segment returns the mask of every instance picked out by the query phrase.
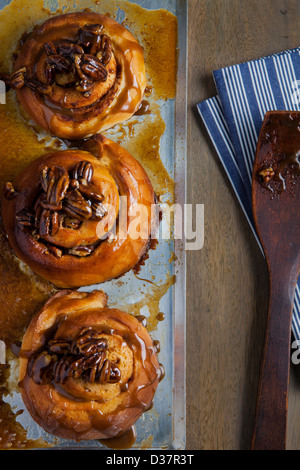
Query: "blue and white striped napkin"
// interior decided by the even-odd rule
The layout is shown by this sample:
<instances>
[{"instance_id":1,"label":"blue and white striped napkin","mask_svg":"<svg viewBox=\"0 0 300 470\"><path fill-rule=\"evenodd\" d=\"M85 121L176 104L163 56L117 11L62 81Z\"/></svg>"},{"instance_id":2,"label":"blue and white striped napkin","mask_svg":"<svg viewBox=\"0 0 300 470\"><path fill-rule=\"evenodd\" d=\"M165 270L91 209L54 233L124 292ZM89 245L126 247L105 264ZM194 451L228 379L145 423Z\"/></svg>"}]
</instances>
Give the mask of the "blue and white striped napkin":
<instances>
[{"instance_id":1,"label":"blue and white striped napkin","mask_svg":"<svg viewBox=\"0 0 300 470\"><path fill-rule=\"evenodd\" d=\"M208 99L198 104L198 110L243 211L259 244L253 220L251 197L252 171L258 138L265 113L271 110L300 110L300 47L270 56L216 70L213 74L217 90L217 96ZM293 314L292 329L295 339L300 340L300 278L296 290Z\"/></svg>"}]
</instances>

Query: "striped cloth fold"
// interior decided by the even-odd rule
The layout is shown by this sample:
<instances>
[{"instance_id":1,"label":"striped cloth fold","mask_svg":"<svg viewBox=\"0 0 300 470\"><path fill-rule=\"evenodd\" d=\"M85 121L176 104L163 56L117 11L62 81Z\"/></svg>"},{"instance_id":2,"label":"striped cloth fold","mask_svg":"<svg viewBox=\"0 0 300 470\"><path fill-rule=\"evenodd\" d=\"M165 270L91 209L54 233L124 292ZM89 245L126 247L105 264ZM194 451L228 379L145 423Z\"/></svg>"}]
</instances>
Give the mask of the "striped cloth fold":
<instances>
[{"instance_id":1,"label":"striped cloth fold","mask_svg":"<svg viewBox=\"0 0 300 470\"><path fill-rule=\"evenodd\" d=\"M251 201L252 171L258 137L266 111L274 110L291 110L300 111L300 47L255 60L227 67L214 71L213 75L217 90L217 96L208 99L198 104L197 108L225 171L252 231L260 247L260 243L254 226ZM300 340L300 278L299 278L295 296L292 324L292 329L295 339Z\"/></svg>"}]
</instances>

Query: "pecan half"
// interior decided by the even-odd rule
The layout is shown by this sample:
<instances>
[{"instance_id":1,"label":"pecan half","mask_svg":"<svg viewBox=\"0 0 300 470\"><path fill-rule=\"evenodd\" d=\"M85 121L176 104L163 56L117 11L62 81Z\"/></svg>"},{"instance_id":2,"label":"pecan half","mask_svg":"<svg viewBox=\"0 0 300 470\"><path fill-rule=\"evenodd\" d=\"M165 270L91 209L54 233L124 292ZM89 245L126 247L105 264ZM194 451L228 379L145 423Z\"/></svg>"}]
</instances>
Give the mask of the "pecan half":
<instances>
[{"instance_id":1,"label":"pecan half","mask_svg":"<svg viewBox=\"0 0 300 470\"><path fill-rule=\"evenodd\" d=\"M52 55L48 56L48 64L53 65L57 71L65 73L73 72L74 68L73 63L71 59L58 54L54 54L56 55Z\"/></svg>"},{"instance_id":2,"label":"pecan half","mask_svg":"<svg viewBox=\"0 0 300 470\"><path fill-rule=\"evenodd\" d=\"M90 54L96 56L98 52L101 48L101 37L99 34L92 43L91 47L90 48Z\"/></svg>"},{"instance_id":3,"label":"pecan half","mask_svg":"<svg viewBox=\"0 0 300 470\"><path fill-rule=\"evenodd\" d=\"M54 83L56 74L55 73L55 67L51 65L46 63L45 70L45 76L47 84L47 85L51 85Z\"/></svg>"},{"instance_id":4,"label":"pecan half","mask_svg":"<svg viewBox=\"0 0 300 470\"><path fill-rule=\"evenodd\" d=\"M25 80L25 85L33 91L44 95L49 95L52 93L52 89L51 85L42 83L37 80L33 79L29 79L31 80Z\"/></svg>"},{"instance_id":5,"label":"pecan half","mask_svg":"<svg viewBox=\"0 0 300 470\"><path fill-rule=\"evenodd\" d=\"M84 180L86 184L89 184L91 181L94 173L93 166L89 161L79 161L74 167L72 173L72 178L76 180Z\"/></svg>"},{"instance_id":6,"label":"pecan half","mask_svg":"<svg viewBox=\"0 0 300 470\"><path fill-rule=\"evenodd\" d=\"M94 202L96 203L92 203L92 215L93 219L100 220L106 216L108 212L104 205L100 202Z\"/></svg>"},{"instance_id":7,"label":"pecan half","mask_svg":"<svg viewBox=\"0 0 300 470\"><path fill-rule=\"evenodd\" d=\"M59 227L59 216L57 212L51 212L50 210L44 209L41 214L39 221L39 235L42 237L48 236L46 235L54 236L58 233Z\"/></svg>"},{"instance_id":8,"label":"pecan half","mask_svg":"<svg viewBox=\"0 0 300 470\"><path fill-rule=\"evenodd\" d=\"M89 355L94 354L108 350L108 343L101 333L91 328L92 327L86 328L84 327L73 341L71 347L71 352L74 354L80 354Z\"/></svg>"},{"instance_id":9,"label":"pecan half","mask_svg":"<svg viewBox=\"0 0 300 470\"><path fill-rule=\"evenodd\" d=\"M16 220L18 224L21 228L33 228L35 223L35 218L33 214L27 209L23 209L17 213L16 216Z\"/></svg>"},{"instance_id":10,"label":"pecan half","mask_svg":"<svg viewBox=\"0 0 300 470\"><path fill-rule=\"evenodd\" d=\"M15 89L19 89L23 87L25 84L26 71L26 67L23 67L13 73L10 77L10 82L11 88Z\"/></svg>"},{"instance_id":11,"label":"pecan half","mask_svg":"<svg viewBox=\"0 0 300 470\"><path fill-rule=\"evenodd\" d=\"M87 198L93 201L94 202L100 203L104 200L104 196L100 193L97 187L91 183L87 184L86 185L85 180L81 180L79 184L79 189L80 193L84 195Z\"/></svg>"},{"instance_id":12,"label":"pecan half","mask_svg":"<svg viewBox=\"0 0 300 470\"><path fill-rule=\"evenodd\" d=\"M3 194L6 200L11 200L15 198L17 194L14 188L12 183L7 181L4 187Z\"/></svg>"},{"instance_id":13,"label":"pecan half","mask_svg":"<svg viewBox=\"0 0 300 470\"><path fill-rule=\"evenodd\" d=\"M50 221L51 219L50 232L51 236L55 236L58 233L59 229L59 216L58 212L54 211L52 213L51 211Z\"/></svg>"},{"instance_id":14,"label":"pecan half","mask_svg":"<svg viewBox=\"0 0 300 470\"><path fill-rule=\"evenodd\" d=\"M48 167L44 167L41 172L40 181L42 188L43 189L45 193L47 193L48 183L48 175L49 169Z\"/></svg>"},{"instance_id":15,"label":"pecan half","mask_svg":"<svg viewBox=\"0 0 300 470\"><path fill-rule=\"evenodd\" d=\"M74 58L74 63L75 69L79 78L82 80L87 80L87 78L82 71L81 68L82 54L78 55L75 55Z\"/></svg>"},{"instance_id":16,"label":"pecan half","mask_svg":"<svg viewBox=\"0 0 300 470\"><path fill-rule=\"evenodd\" d=\"M52 211L58 211L62 210L62 203L53 204L49 203L46 201L41 200L39 203L42 208L45 209Z\"/></svg>"},{"instance_id":17,"label":"pecan half","mask_svg":"<svg viewBox=\"0 0 300 470\"><path fill-rule=\"evenodd\" d=\"M47 56L54 55L58 54L57 53L57 51L55 45L54 46L53 42L47 42L49 43L45 43L43 47L44 47L45 52Z\"/></svg>"},{"instance_id":18,"label":"pecan half","mask_svg":"<svg viewBox=\"0 0 300 470\"><path fill-rule=\"evenodd\" d=\"M85 220L90 218L92 214L92 210L90 205L81 194L77 189L75 189L68 192L64 200L63 205L64 212L70 217L79 220Z\"/></svg>"},{"instance_id":19,"label":"pecan half","mask_svg":"<svg viewBox=\"0 0 300 470\"><path fill-rule=\"evenodd\" d=\"M107 35L103 34L101 37L99 52L97 53L97 57L101 62L103 65L107 65L111 59L112 55L112 43L110 39Z\"/></svg>"},{"instance_id":20,"label":"pecan half","mask_svg":"<svg viewBox=\"0 0 300 470\"><path fill-rule=\"evenodd\" d=\"M87 79L82 79L76 87L76 90L82 93L87 96L90 94L90 90L92 89L94 84L93 81L91 81Z\"/></svg>"},{"instance_id":21,"label":"pecan half","mask_svg":"<svg viewBox=\"0 0 300 470\"><path fill-rule=\"evenodd\" d=\"M101 369L98 373L98 371L96 372L95 381L99 381L102 385L103 384L110 382L118 382L120 379L120 372L116 365L113 369L111 361L108 359L106 359L103 364Z\"/></svg>"},{"instance_id":22,"label":"pecan half","mask_svg":"<svg viewBox=\"0 0 300 470\"><path fill-rule=\"evenodd\" d=\"M105 353L100 353L90 356L82 356L76 361L76 369L70 371L74 378L80 378L87 382L92 383L98 382L99 384L114 383L120 381L121 375L120 371L117 366L112 364L110 360L105 358ZM73 362L73 367L75 364L75 362Z\"/></svg>"},{"instance_id":23,"label":"pecan half","mask_svg":"<svg viewBox=\"0 0 300 470\"><path fill-rule=\"evenodd\" d=\"M49 252L53 254L55 257L60 258L61 258L63 254L62 250L57 247L53 245L49 245L48 248Z\"/></svg>"},{"instance_id":24,"label":"pecan half","mask_svg":"<svg viewBox=\"0 0 300 470\"><path fill-rule=\"evenodd\" d=\"M107 71L105 67L100 60L92 55L88 54L84 54L81 58L80 64L80 68L83 74L89 78L95 81L105 81L107 78Z\"/></svg>"},{"instance_id":25,"label":"pecan half","mask_svg":"<svg viewBox=\"0 0 300 470\"><path fill-rule=\"evenodd\" d=\"M74 370L76 370L78 366L77 362L77 358L71 355L67 355L69 356L62 356L59 360L54 363L52 371L53 377L54 382L58 384L63 384L68 377L73 375Z\"/></svg>"},{"instance_id":26,"label":"pecan half","mask_svg":"<svg viewBox=\"0 0 300 470\"><path fill-rule=\"evenodd\" d=\"M64 167L53 166L49 169L48 167L44 167L41 174L41 179L40 179L42 187L46 194L47 203L55 205L61 202L64 198L66 194L69 187L69 176Z\"/></svg>"},{"instance_id":27,"label":"pecan half","mask_svg":"<svg viewBox=\"0 0 300 470\"><path fill-rule=\"evenodd\" d=\"M89 255L93 252L93 247L91 246L80 245L82 246L77 246L70 249L69 248L68 254L70 254L79 257L85 257Z\"/></svg>"},{"instance_id":28,"label":"pecan half","mask_svg":"<svg viewBox=\"0 0 300 470\"><path fill-rule=\"evenodd\" d=\"M41 215L43 211L43 209L38 200L38 201L34 208L35 214L35 221L34 225L37 232L39 232L39 227ZM39 234L38 236L40 236Z\"/></svg>"},{"instance_id":29,"label":"pecan half","mask_svg":"<svg viewBox=\"0 0 300 470\"><path fill-rule=\"evenodd\" d=\"M52 380L52 367L54 360L55 362L55 357L50 354L46 351L42 351L35 354L31 356L28 362L28 375L32 378L33 382L40 385L42 384L44 385L50 383Z\"/></svg>"},{"instance_id":30,"label":"pecan half","mask_svg":"<svg viewBox=\"0 0 300 470\"><path fill-rule=\"evenodd\" d=\"M64 218L62 223L63 227L75 230L77 230L80 228L82 221L80 221L80 220L68 217L64 217Z\"/></svg>"},{"instance_id":31,"label":"pecan half","mask_svg":"<svg viewBox=\"0 0 300 470\"><path fill-rule=\"evenodd\" d=\"M70 183L70 188L77 189L79 188L79 182L75 179L72 177L71 176Z\"/></svg>"},{"instance_id":32,"label":"pecan half","mask_svg":"<svg viewBox=\"0 0 300 470\"><path fill-rule=\"evenodd\" d=\"M76 35L76 41L83 46L83 47L88 48L94 44L95 38L101 34L103 27L102 25L96 24L86 24L85 26L79 29Z\"/></svg>"},{"instance_id":33,"label":"pecan half","mask_svg":"<svg viewBox=\"0 0 300 470\"><path fill-rule=\"evenodd\" d=\"M102 31L103 27L103 25L95 24L87 24L81 29L86 33L88 33L95 36L100 35Z\"/></svg>"},{"instance_id":34,"label":"pecan half","mask_svg":"<svg viewBox=\"0 0 300 470\"><path fill-rule=\"evenodd\" d=\"M58 54L63 56L65 57L69 57L74 58L75 55L79 55L84 54L84 50L79 44L68 42L61 42L58 46L57 48Z\"/></svg>"},{"instance_id":35,"label":"pecan half","mask_svg":"<svg viewBox=\"0 0 300 470\"><path fill-rule=\"evenodd\" d=\"M62 355L71 353L70 352L71 342L66 340L60 339L56 339L54 340L50 340L48 343L48 351L54 354L62 354Z\"/></svg>"}]
</instances>

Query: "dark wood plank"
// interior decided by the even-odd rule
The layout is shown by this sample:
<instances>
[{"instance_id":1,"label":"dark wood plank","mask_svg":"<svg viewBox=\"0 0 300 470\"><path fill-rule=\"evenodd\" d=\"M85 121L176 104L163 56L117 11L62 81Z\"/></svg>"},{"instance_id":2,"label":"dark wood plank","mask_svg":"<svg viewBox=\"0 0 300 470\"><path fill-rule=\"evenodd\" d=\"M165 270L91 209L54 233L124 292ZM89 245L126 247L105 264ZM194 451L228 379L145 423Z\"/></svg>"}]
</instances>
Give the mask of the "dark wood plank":
<instances>
[{"instance_id":1,"label":"dark wood plank","mask_svg":"<svg viewBox=\"0 0 300 470\"><path fill-rule=\"evenodd\" d=\"M216 94L211 72L220 67L255 58L300 45L300 2L294 0L189 0L189 80L188 103L188 202L205 204L205 244L201 252L188 252L187 289L187 449L248 449L250 445L260 364L268 302L268 278L265 263L235 197L195 108L198 102ZM300 368L292 365L288 422L288 449L300 449Z\"/></svg>"}]
</instances>

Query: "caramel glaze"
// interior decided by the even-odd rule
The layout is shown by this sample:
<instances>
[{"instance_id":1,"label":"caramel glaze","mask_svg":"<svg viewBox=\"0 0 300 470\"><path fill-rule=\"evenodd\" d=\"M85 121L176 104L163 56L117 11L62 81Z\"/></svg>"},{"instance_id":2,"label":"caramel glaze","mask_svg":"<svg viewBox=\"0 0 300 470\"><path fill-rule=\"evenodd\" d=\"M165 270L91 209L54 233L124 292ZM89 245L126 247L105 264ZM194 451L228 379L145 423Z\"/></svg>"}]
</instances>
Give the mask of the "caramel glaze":
<instances>
[{"instance_id":1,"label":"caramel glaze","mask_svg":"<svg viewBox=\"0 0 300 470\"><path fill-rule=\"evenodd\" d=\"M97 135L87 142L93 154L77 150L67 150L46 155L36 160L13 181L15 191L2 200L2 217L9 240L16 255L30 266L33 270L59 287L78 287L100 283L114 278L133 268L147 249L148 239L153 228L151 207L154 203L154 193L150 180L141 165L127 152L117 144L101 135ZM102 220L103 226L99 228L98 221L89 219L83 222L79 229L59 228L57 234L36 240L32 232L19 227L17 221L19 213L23 218L23 212L31 209L32 203L37 197L41 173L45 167L52 168L60 167L69 170L84 160L94 166L93 184L99 194L109 192L103 201L105 209L107 200L115 210L107 210L107 214ZM146 210L143 220L145 231L136 239L130 236L131 224L135 217L131 209L141 203ZM105 231L107 222L110 226L108 232L116 222L116 232L113 239L106 238L93 249L88 244L88 240L100 240ZM45 244L45 239L53 246L61 250L67 239L72 251L57 257ZM119 195L126 197L127 210L121 210L120 214L126 221L126 226L117 223L116 217L119 213ZM86 256L73 256L74 244L84 244L83 248L93 250Z\"/></svg>"},{"instance_id":2,"label":"caramel glaze","mask_svg":"<svg viewBox=\"0 0 300 470\"><path fill-rule=\"evenodd\" d=\"M99 441L107 447L110 448L117 450L122 450L131 448L134 444L137 436L135 426L132 426L129 430L119 436L110 439L101 440Z\"/></svg>"},{"instance_id":3,"label":"caramel glaze","mask_svg":"<svg viewBox=\"0 0 300 470\"><path fill-rule=\"evenodd\" d=\"M146 330L136 318L119 310L106 307L106 301L103 293L94 290L91 294L62 291L49 300L40 313L35 316L25 334L20 353L21 364L19 386L25 403L33 418L48 432L54 435L78 441L88 439L104 439L122 435L132 427L139 416L150 408L159 381L163 376L163 369L157 359L158 345L152 341ZM83 327L96 329L111 346L114 359L121 372L116 383L90 384L65 373L61 382L52 381L45 384L34 381L29 366L31 356L44 349L51 340L65 341L73 339Z\"/></svg>"},{"instance_id":4,"label":"caramel glaze","mask_svg":"<svg viewBox=\"0 0 300 470\"><path fill-rule=\"evenodd\" d=\"M50 43L55 46L60 41L74 43L79 30L87 25L100 25L112 44L113 56L106 68L109 75L107 81L95 83L88 96L83 96L73 87L64 87L54 84L47 87L51 90L44 94L28 86L18 87L17 92L18 99L25 110L38 125L52 135L64 138L77 139L84 138L106 130L117 123L122 122L132 116L137 110L141 102L146 85L145 67L142 48L132 35L120 24L107 16L87 11L56 16L46 21L41 27L37 28L26 39L18 52L13 71L14 73L26 67L26 76L41 83L45 83L45 69L46 54L43 46Z\"/></svg>"},{"instance_id":5,"label":"caramel glaze","mask_svg":"<svg viewBox=\"0 0 300 470\"><path fill-rule=\"evenodd\" d=\"M143 116L143 122L132 128L131 139L126 139L126 127L116 126L116 140L130 152L134 149L134 156L146 167L157 194L173 194L174 186L161 160L159 142L166 128L155 102L160 99L174 99L176 88L176 72L177 22L176 17L164 10L148 11L135 4L120 0L97 0L92 9L100 13L104 12L114 18L119 7L125 10L124 25L129 28L143 46L149 85L145 91L145 97L150 105ZM22 339L23 333L34 313L55 290L53 286L20 265L12 254L2 226L0 224L0 293L2 301L0 320L1 339L5 340L8 351L11 344L17 343L17 348L13 352L18 352L18 341ZM2 188L6 181L10 181L32 161L49 149L53 150L60 149L64 142L39 135L38 131L22 112L17 103L14 90L6 95L6 106L0 105L0 147L4 156L0 168L0 184ZM32 0L28 2L21 0L13 0L0 13L1 24L0 37L2 47L0 53L1 71L12 72L12 58L17 49L20 36L23 44L30 30L50 17L65 12L65 2L58 0L58 8L56 12L45 9L43 0ZM51 444L37 440L27 440L26 432L16 421L16 416L11 410L9 405L2 401L2 397L15 390L8 388L7 379L10 374L10 365L0 365L0 448L21 448L46 447ZM160 290L152 289L144 293L144 299L136 307L134 312L137 316L146 305L150 307L150 327L155 328L160 299L175 281L172 277ZM86 1L76 0L67 11L85 9ZM166 68L161 66L168 63Z\"/></svg>"},{"instance_id":6,"label":"caramel glaze","mask_svg":"<svg viewBox=\"0 0 300 470\"><path fill-rule=\"evenodd\" d=\"M19 423L16 422L16 417L9 405L1 401L0 411L0 420L1 424L0 443L0 448L5 449L32 449L42 447L44 447L44 442L37 440L31 440L26 437L26 432ZM6 385L9 374L9 365L4 365L0 364L0 400L3 394L4 395L9 392Z\"/></svg>"},{"instance_id":7,"label":"caramel glaze","mask_svg":"<svg viewBox=\"0 0 300 470\"><path fill-rule=\"evenodd\" d=\"M288 190L292 193L296 190L296 184L300 174L300 120L299 113L291 112L287 119L282 117L279 111L276 116L272 115L270 122L271 128L266 124L260 136L260 147L265 156L255 176L262 186L269 191L272 197L279 196L281 192ZM295 153L293 149L295 148L295 142L298 142L299 147L299 151Z\"/></svg>"}]
</instances>

